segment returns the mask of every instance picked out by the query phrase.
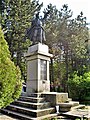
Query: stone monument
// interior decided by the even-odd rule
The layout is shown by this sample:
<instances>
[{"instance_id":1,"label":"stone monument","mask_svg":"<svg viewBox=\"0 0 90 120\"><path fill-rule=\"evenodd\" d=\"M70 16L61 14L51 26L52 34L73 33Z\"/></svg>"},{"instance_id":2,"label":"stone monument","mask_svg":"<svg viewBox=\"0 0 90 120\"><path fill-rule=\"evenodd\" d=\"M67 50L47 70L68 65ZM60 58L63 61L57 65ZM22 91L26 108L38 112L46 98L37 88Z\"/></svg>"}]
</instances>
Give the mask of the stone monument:
<instances>
[{"instance_id":1,"label":"stone monument","mask_svg":"<svg viewBox=\"0 0 90 120\"><path fill-rule=\"evenodd\" d=\"M68 94L66 93L62 93L50 92L50 88L49 71L49 63L50 59L52 56L53 55L49 53L49 49L47 45L44 44L45 40L46 40L45 37L45 33L41 23L41 20L39 18L39 12L33 20L31 24L31 27L27 30L26 35L32 42L32 44L28 49L27 53L25 55L27 62L27 77L26 88L26 92L27 96L31 95L33 93L42 93L45 98L46 98L48 102L49 101L51 102L52 106L54 106L60 102L63 102L67 100L68 98Z\"/></svg>"},{"instance_id":2,"label":"stone monument","mask_svg":"<svg viewBox=\"0 0 90 120\"><path fill-rule=\"evenodd\" d=\"M50 88L49 71L49 61L51 56L52 58L52 54L49 53L48 46L44 44L45 38L45 34L40 22L41 22L37 14L35 19L32 21L31 28L27 30L26 36L32 41L32 45L29 47L27 52L25 55L27 62L27 77L26 90L25 94L22 94L19 99L14 102L4 109L2 109L2 111L13 116L15 116L20 119L25 120L39 120L50 119L55 117L58 116L59 112L65 112L70 111L72 106L75 106L79 108L83 107L84 106L79 106L79 103L77 102L73 102L69 99L68 98L68 93L64 93L50 92ZM67 115L68 115L68 113L64 114ZM70 112L69 116L71 114Z\"/></svg>"},{"instance_id":3,"label":"stone monument","mask_svg":"<svg viewBox=\"0 0 90 120\"><path fill-rule=\"evenodd\" d=\"M26 35L32 42L32 44L28 49L27 53L25 55L27 62L27 79L26 86L27 86L26 91L28 96L31 93L38 92L36 93L41 92L50 92L50 88L49 71L49 65L50 57L53 57L51 56L53 55L48 52L49 51L48 46L44 44L45 38L45 33L40 20L38 15L40 14L37 14L35 19L33 19L31 26L32 27L28 29Z\"/></svg>"}]
</instances>

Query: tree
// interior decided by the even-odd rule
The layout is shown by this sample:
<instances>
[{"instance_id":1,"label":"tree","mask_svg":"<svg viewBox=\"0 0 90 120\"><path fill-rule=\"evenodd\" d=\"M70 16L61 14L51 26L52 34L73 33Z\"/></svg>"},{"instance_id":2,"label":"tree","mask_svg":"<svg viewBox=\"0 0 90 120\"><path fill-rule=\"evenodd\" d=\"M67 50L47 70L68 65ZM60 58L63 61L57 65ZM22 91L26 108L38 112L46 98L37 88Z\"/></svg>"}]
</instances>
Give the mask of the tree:
<instances>
[{"instance_id":1,"label":"tree","mask_svg":"<svg viewBox=\"0 0 90 120\"><path fill-rule=\"evenodd\" d=\"M55 44L57 42L57 38L56 40L57 36L57 31L58 33L57 28L57 23L59 15L58 17L58 11L56 7L57 6L54 6L51 4L50 3L44 11L44 16L48 15L47 16L45 20L45 25L46 39L46 44L50 47L48 48L52 49L54 43Z\"/></svg>"},{"instance_id":2,"label":"tree","mask_svg":"<svg viewBox=\"0 0 90 120\"><path fill-rule=\"evenodd\" d=\"M62 85L65 91L67 91L67 87L68 75L76 70L80 69L84 66L82 65L86 65L88 56L87 51L87 47L86 42L88 39L88 29L86 26L86 18L84 17L82 12L77 16L78 17L74 19L70 18L72 17L72 12L68 7L68 5L63 5L61 10L59 11L57 10L55 6L53 6L50 4L44 12L49 12L49 14L46 20L45 26L46 30L46 33L47 43L49 46L50 50L54 55L54 66L55 74L53 79L57 79L55 78L57 77ZM61 72L64 71L63 73ZM56 66L56 70L55 68ZM56 71L57 69L57 73Z\"/></svg>"},{"instance_id":3,"label":"tree","mask_svg":"<svg viewBox=\"0 0 90 120\"><path fill-rule=\"evenodd\" d=\"M56 9L56 6L54 6L51 4L49 4L46 9L45 9L43 13L44 13L45 22L44 29L45 27L46 39L46 43L49 47L50 53L54 54L53 55L53 59L51 59L50 66L50 78L51 82L54 82L55 80L54 75L53 71L54 73L53 68L53 60L57 55L58 51L59 52L57 48L55 48L55 47L57 43L57 32L58 34L57 27L58 13L57 7Z\"/></svg>"},{"instance_id":4,"label":"tree","mask_svg":"<svg viewBox=\"0 0 90 120\"><path fill-rule=\"evenodd\" d=\"M81 100L85 100L88 96L90 99L90 72L84 72L83 75L81 75L77 72L79 71L75 71L69 78L68 82L69 92L70 97L72 97L72 98L80 101ZM83 68L84 70L86 69L84 68Z\"/></svg>"},{"instance_id":5,"label":"tree","mask_svg":"<svg viewBox=\"0 0 90 120\"><path fill-rule=\"evenodd\" d=\"M47 17L46 28L47 29L46 33L47 43L49 46L50 50L54 55L54 61L57 61L58 65L58 71L55 73L58 73L58 78L62 84L61 75L62 77L61 72L62 68L60 66L62 63L60 62L64 62L63 63L66 68L66 72L65 70L66 76L66 78L64 74L63 78L64 76L64 84L63 88L64 87L66 82L65 81L67 80L68 76L68 45L69 41L68 32L68 26L67 28L69 19L72 15L72 14L71 10L69 10L67 5L63 5L63 9L62 7L61 11L58 11L54 5L53 7L50 3L47 8L45 12L44 10L44 13L48 11L49 12L49 16ZM64 55L63 59L64 58L62 61L62 55L63 57ZM62 54L63 52L63 55Z\"/></svg>"},{"instance_id":6,"label":"tree","mask_svg":"<svg viewBox=\"0 0 90 120\"><path fill-rule=\"evenodd\" d=\"M7 43L4 38L3 32L2 31L0 27L0 108L7 106L9 104L19 97L19 96L21 92L22 87L21 76L19 68L15 66L13 62L11 60L9 49Z\"/></svg>"},{"instance_id":7,"label":"tree","mask_svg":"<svg viewBox=\"0 0 90 120\"><path fill-rule=\"evenodd\" d=\"M12 59L15 63L15 64L19 66L24 80L25 78L25 64L24 53L30 45L31 44L30 40L27 39L25 42L24 36L25 38L25 33L26 29L30 26L31 22L32 19L35 13L36 12L40 10L42 5L41 3L39 6L39 2L35 0L31 1L32 0L4 0L5 2L5 8L3 13L2 14L2 23L1 23L5 32L4 31L5 35L5 38L8 43L10 52L11 53L11 57Z\"/></svg>"}]
</instances>

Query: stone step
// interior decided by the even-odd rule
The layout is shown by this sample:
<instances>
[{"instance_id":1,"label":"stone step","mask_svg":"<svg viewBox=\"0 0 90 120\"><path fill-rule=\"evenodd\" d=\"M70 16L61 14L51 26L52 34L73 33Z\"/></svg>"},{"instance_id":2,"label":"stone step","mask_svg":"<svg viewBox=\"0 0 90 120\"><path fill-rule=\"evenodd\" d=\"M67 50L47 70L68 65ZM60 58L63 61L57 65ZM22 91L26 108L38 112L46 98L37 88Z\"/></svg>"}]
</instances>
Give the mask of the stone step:
<instances>
[{"instance_id":1,"label":"stone step","mask_svg":"<svg viewBox=\"0 0 90 120\"><path fill-rule=\"evenodd\" d=\"M72 101L72 98L68 98L67 102L66 100L67 103Z\"/></svg>"},{"instance_id":2,"label":"stone step","mask_svg":"<svg viewBox=\"0 0 90 120\"><path fill-rule=\"evenodd\" d=\"M68 103L72 104L72 107L80 105L79 104L79 102L75 101L71 101Z\"/></svg>"},{"instance_id":3,"label":"stone step","mask_svg":"<svg viewBox=\"0 0 90 120\"><path fill-rule=\"evenodd\" d=\"M54 113L53 114L49 114L44 116L38 117L35 119L33 120L54 120L54 118L59 114Z\"/></svg>"},{"instance_id":4,"label":"stone step","mask_svg":"<svg viewBox=\"0 0 90 120\"><path fill-rule=\"evenodd\" d=\"M23 113L17 113L19 112L9 110L5 108L6 109L1 109L1 112L5 114L6 116L6 114L15 118L17 118L21 120L34 120L34 117L31 117L27 115L21 114Z\"/></svg>"},{"instance_id":5,"label":"stone step","mask_svg":"<svg viewBox=\"0 0 90 120\"><path fill-rule=\"evenodd\" d=\"M32 97L20 96L19 100L29 102L33 102L31 103L35 102L34 103L44 102L46 100L44 98L38 97Z\"/></svg>"},{"instance_id":6,"label":"stone step","mask_svg":"<svg viewBox=\"0 0 90 120\"><path fill-rule=\"evenodd\" d=\"M60 112L65 112L70 111L72 106L73 106L72 103L59 103L58 106L59 104L59 108Z\"/></svg>"},{"instance_id":7,"label":"stone step","mask_svg":"<svg viewBox=\"0 0 90 120\"><path fill-rule=\"evenodd\" d=\"M54 120L73 120L71 119L61 115L57 115L59 116L54 117ZM61 112L61 114L62 114L62 113Z\"/></svg>"},{"instance_id":8,"label":"stone step","mask_svg":"<svg viewBox=\"0 0 90 120\"><path fill-rule=\"evenodd\" d=\"M28 96L31 97L41 97L42 95L41 91L40 93L32 93Z\"/></svg>"},{"instance_id":9,"label":"stone step","mask_svg":"<svg viewBox=\"0 0 90 120\"><path fill-rule=\"evenodd\" d=\"M31 116L20 113L12 111L6 109L2 109L2 112L9 115L19 119L22 120L41 120L45 119L49 118L47 119L54 118L56 116L58 115L56 113L52 114L45 115L40 117L34 118L36 117L31 117Z\"/></svg>"},{"instance_id":10,"label":"stone step","mask_svg":"<svg viewBox=\"0 0 90 120\"><path fill-rule=\"evenodd\" d=\"M86 120L90 120L89 113L88 115L88 110L82 109L80 109L86 106L82 105L79 105L78 108L72 109L71 111L62 113L63 116L66 116L72 118L76 120L75 118L79 118L81 120L81 119L84 120L85 119Z\"/></svg>"},{"instance_id":11,"label":"stone step","mask_svg":"<svg viewBox=\"0 0 90 120\"><path fill-rule=\"evenodd\" d=\"M36 103L28 102L24 101L20 101L18 100L14 102L11 104L14 105L25 107L30 108L37 110L35 109L43 109L51 107L50 106L50 102Z\"/></svg>"},{"instance_id":12,"label":"stone step","mask_svg":"<svg viewBox=\"0 0 90 120\"><path fill-rule=\"evenodd\" d=\"M65 103L60 103L58 104L60 108L60 112L67 112L71 110L71 108L79 105L79 102L74 101L70 101Z\"/></svg>"},{"instance_id":13,"label":"stone step","mask_svg":"<svg viewBox=\"0 0 90 120\"><path fill-rule=\"evenodd\" d=\"M85 105L79 104L79 105L72 107L71 110L80 109L86 108L85 107Z\"/></svg>"},{"instance_id":14,"label":"stone step","mask_svg":"<svg viewBox=\"0 0 90 120\"><path fill-rule=\"evenodd\" d=\"M7 109L13 111L17 112L16 111L19 113L21 113L35 117L41 117L39 116L50 114L55 112L55 108L54 107L45 109L37 110L36 110L29 108L22 107L13 105L9 105L8 107L7 105Z\"/></svg>"}]
</instances>

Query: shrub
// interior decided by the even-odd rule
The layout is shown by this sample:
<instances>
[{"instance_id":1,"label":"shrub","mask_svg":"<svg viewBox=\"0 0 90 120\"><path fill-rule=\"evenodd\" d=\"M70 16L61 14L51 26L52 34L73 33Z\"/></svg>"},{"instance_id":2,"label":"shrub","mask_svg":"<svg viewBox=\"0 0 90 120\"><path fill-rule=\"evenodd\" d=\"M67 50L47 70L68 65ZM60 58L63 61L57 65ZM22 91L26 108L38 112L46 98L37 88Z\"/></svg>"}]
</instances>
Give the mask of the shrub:
<instances>
[{"instance_id":1,"label":"shrub","mask_svg":"<svg viewBox=\"0 0 90 120\"><path fill-rule=\"evenodd\" d=\"M72 76L69 77L68 83L69 93L70 97L72 97L74 99L80 100L84 100L86 97L90 95L90 72L86 72L82 75L78 75L78 72L74 72L72 75Z\"/></svg>"},{"instance_id":2,"label":"shrub","mask_svg":"<svg viewBox=\"0 0 90 120\"><path fill-rule=\"evenodd\" d=\"M2 31L0 27L0 108L5 107L15 100L16 99L18 98L21 92L22 86L21 78L21 74L19 68L15 66L13 62L12 62L10 58L10 54L7 43L4 38L3 32Z\"/></svg>"}]
</instances>

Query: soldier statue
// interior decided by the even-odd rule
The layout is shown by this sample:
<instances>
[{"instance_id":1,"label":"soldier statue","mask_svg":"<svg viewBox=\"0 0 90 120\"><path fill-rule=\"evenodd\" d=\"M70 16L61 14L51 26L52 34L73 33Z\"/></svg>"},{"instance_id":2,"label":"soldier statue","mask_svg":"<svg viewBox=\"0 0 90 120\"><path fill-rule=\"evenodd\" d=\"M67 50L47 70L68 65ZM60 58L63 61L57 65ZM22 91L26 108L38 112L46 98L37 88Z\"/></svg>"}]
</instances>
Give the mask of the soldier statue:
<instances>
[{"instance_id":1,"label":"soldier statue","mask_svg":"<svg viewBox=\"0 0 90 120\"><path fill-rule=\"evenodd\" d=\"M44 29L43 29L41 20L39 18L39 13L37 13L35 18L32 20L31 27L27 29L26 33L26 37L32 41L32 44L36 44L40 42L40 43L44 43L45 40L46 42L45 35Z\"/></svg>"}]
</instances>

